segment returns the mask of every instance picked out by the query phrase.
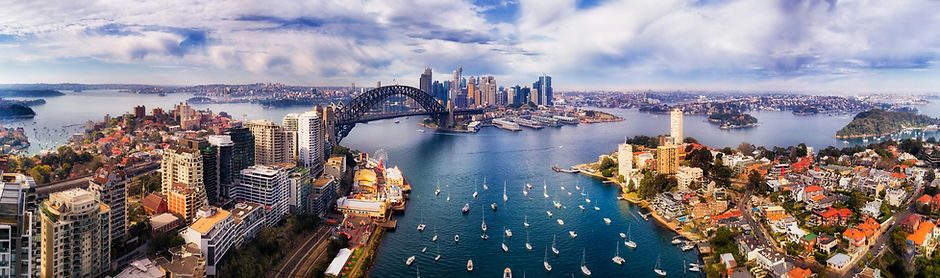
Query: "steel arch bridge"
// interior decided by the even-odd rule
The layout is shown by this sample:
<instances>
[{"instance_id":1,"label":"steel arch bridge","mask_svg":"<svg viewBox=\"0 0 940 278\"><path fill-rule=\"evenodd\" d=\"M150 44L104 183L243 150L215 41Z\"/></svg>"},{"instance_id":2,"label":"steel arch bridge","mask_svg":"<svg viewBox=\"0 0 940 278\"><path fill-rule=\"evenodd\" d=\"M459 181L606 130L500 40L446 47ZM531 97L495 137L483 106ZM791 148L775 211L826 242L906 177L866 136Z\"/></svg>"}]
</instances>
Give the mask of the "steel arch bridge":
<instances>
[{"instance_id":1,"label":"steel arch bridge","mask_svg":"<svg viewBox=\"0 0 940 278\"><path fill-rule=\"evenodd\" d=\"M363 123L376 120L415 115L430 115L433 120L440 126L444 126L448 124L448 112L447 108L431 95L417 88L401 85L393 85L376 88L368 91L342 106L335 113L335 118L334 137L337 144L347 135L357 123ZM419 111L375 114L369 114L368 112L387 98L395 95L407 97L413 100L425 110Z\"/></svg>"}]
</instances>

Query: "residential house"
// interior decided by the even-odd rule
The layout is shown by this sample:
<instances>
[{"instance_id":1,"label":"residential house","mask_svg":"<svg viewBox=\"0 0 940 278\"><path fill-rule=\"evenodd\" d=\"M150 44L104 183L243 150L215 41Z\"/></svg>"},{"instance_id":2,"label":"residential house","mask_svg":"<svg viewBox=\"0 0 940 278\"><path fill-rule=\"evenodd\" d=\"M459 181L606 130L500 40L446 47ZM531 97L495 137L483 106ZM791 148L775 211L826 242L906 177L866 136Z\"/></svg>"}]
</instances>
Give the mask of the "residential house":
<instances>
[{"instance_id":1,"label":"residential house","mask_svg":"<svg viewBox=\"0 0 940 278\"><path fill-rule=\"evenodd\" d=\"M825 234L821 234L817 239L817 248L820 252L824 252L828 254L832 253L837 248L839 241L837 237Z\"/></svg>"}]
</instances>

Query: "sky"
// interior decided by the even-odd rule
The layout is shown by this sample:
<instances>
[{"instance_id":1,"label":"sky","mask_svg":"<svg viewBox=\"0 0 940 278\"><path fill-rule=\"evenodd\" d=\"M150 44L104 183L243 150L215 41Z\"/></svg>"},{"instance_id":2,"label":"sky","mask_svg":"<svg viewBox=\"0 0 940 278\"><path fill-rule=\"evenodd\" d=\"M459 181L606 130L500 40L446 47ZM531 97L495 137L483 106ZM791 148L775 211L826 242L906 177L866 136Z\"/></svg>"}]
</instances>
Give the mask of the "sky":
<instances>
[{"instance_id":1,"label":"sky","mask_svg":"<svg viewBox=\"0 0 940 278\"><path fill-rule=\"evenodd\" d=\"M171 85L272 82L313 86L395 84L416 85L425 67L433 68L435 80L446 80L459 65L465 75L494 75L500 85L530 85L541 74L552 75L555 90L702 90L811 91L845 93L884 92L936 92L940 85L940 0L831 0L811 1L789 0L435 0L242 1L238 0L160 1L40 1L0 0L0 83L117 83Z\"/></svg>"}]
</instances>

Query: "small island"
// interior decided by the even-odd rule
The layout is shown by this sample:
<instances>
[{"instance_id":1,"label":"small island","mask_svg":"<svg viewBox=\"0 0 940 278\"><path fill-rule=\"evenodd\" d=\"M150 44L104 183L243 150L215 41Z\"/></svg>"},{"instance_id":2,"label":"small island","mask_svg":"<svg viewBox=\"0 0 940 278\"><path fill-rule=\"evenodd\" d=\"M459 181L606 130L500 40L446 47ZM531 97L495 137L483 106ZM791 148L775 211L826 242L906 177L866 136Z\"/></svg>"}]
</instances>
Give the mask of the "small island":
<instances>
[{"instance_id":1,"label":"small island","mask_svg":"<svg viewBox=\"0 0 940 278\"><path fill-rule=\"evenodd\" d=\"M875 137L889 135L905 128L923 128L940 123L940 120L923 115L919 115L911 112L903 112L887 111L879 109L873 109L868 111L862 112L856 115L853 120L837 132L835 137L839 139L845 139Z\"/></svg>"},{"instance_id":2,"label":"small island","mask_svg":"<svg viewBox=\"0 0 940 278\"><path fill-rule=\"evenodd\" d=\"M63 96L64 94L59 91L55 90L29 90L7 89L0 89L0 97L50 97Z\"/></svg>"},{"instance_id":3,"label":"small island","mask_svg":"<svg viewBox=\"0 0 940 278\"><path fill-rule=\"evenodd\" d=\"M719 128L723 130L744 128L758 126L758 120L750 114L742 113L714 113L708 116L709 122L720 125Z\"/></svg>"}]
</instances>

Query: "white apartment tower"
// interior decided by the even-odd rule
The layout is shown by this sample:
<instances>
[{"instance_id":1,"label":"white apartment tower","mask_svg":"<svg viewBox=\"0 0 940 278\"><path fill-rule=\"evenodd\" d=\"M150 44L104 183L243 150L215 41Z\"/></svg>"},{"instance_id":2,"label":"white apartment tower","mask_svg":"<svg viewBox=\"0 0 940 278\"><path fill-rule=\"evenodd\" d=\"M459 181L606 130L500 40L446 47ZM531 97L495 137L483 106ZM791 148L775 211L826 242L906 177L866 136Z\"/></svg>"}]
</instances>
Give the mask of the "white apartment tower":
<instances>
[{"instance_id":1,"label":"white apartment tower","mask_svg":"<svg viewBox=\"0 0 940 278\"><path fill-rule=\"evenodd\" d=\"M683 135L683 112L677 108L671 111L670 124L670 137L673 137L675 145L681 145L685 137Z\"/></svg>"},{"instance_id":2,"label":"white apartment tower","mask_svg":"<svg viewBox=\"0 0 940 278\"><path fill-rule=\"evenodd\" d=\"M299 114L295 113L289 113L283 117L282 121L282 125L287 133L288 138L288 142L289 154L292 159L298 156L297 150L298 130L298 124Z\"/></svg>"},{"instance_id":3,"label":"white apartment tower","mask_svg":"<svg viewBox=\"0 0 940 278\"><path fill-rule=\"evenodd\" d=\"M618 170L619 174L624 176L627 179L629 179L629 175L632 171L633 167L633 156L632 145L626 142L618 145Z\"/></svg>"},{"instance_id":4,"label":"white apartment tower","mask_svg":"<svg viewBox=\"0 0 940 278\"><path fill-rule=\"evenodd\" d=\"M323 167L324 147L324 131L323 122L319 114L314 111L308 111L298 116L298 165L311 170L316 175L322 172Z\"/></svg>"},{"instance_id":5,"label":"white apartment tower","mask_svg":"<svg viewBox=\"0 0 940 278\"><path fill-rule=\"evenodd\" d=\"M161 191L164 196L169 196L172 190L174 183L184 184L199 195L199 199L203 206L208 204L204 181L204 171L203 156L199 151L179 146L172 146L165 149L161 164Z\"/></svg>"},{"instance_id":6,"label":"white apartment tower","mask_svg":"<svg viewBox=\"0 0 940 278\"><path fill-rule=\"evenodd\" d=\"M242 170L238 177L237 184L233 190L233 198L240 201L245 201L258 203L266 206L269 210L266 214L266 218L267 226L275 226L280 220L282 216L288 212L289 208L289 170L279 166L272 166L256 165Z\"/></svg>"}]
</instances>

